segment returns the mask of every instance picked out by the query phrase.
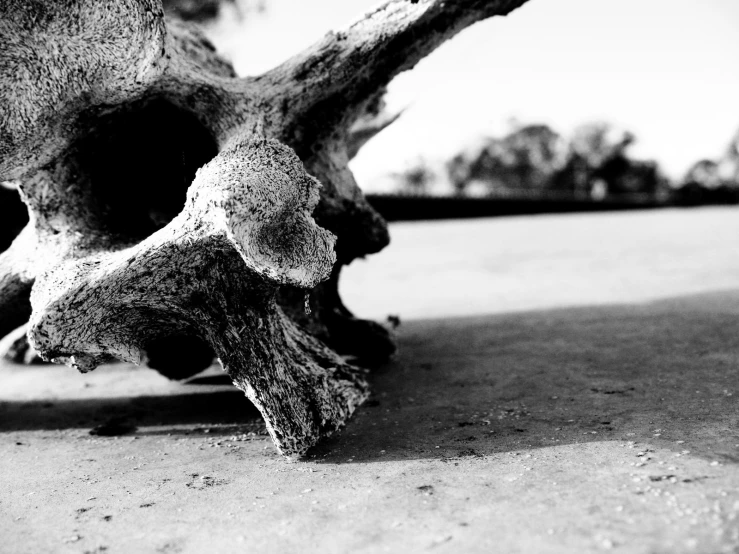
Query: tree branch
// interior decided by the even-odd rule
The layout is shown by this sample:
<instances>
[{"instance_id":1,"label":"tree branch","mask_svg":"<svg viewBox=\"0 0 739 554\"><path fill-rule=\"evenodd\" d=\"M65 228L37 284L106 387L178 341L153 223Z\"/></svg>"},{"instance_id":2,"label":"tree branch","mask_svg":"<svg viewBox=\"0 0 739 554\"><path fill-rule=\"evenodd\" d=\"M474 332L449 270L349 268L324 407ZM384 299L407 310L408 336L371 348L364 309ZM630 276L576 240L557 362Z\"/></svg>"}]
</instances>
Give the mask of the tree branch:
<instances>
[{"instance_id":1,"label":"tree branch","mask_svg":"<svg viewBox=\"0 0 739 554\"><path fill-rule=\"evenodd\" d=\"M475 22L496 15L506 15L523 4L527 0L421 0L417 2L406 0L389 0L344 30L331 32L321 41L263 76L288 97L292 112L307 119L317 110L325 112L321 105L330 106L334 113L340 113L363 102L390 82L398 73L411 68L445 41Z\"/></svg>"}]
</instances>

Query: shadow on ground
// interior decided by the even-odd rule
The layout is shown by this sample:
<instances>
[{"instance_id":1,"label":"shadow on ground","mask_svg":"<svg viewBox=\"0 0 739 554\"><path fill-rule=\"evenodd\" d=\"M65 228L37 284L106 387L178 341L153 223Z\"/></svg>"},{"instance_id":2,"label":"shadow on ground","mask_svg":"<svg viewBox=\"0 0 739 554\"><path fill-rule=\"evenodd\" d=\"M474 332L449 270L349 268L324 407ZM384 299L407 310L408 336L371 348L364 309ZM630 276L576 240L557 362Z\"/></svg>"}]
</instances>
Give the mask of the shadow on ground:
<instances>
[{"instance_id":1,"label":"shadow on ground","mask_svg":"<svg viewBox=\"0 0 739 554\"><path fill-rule=\"evenodd\" d=\"M583 442L611 440L656 441L676 450L688 449L729 462L739 462L739 290L636 305L561 309L519 314L409 322L400 328L400 356L371 376L374 393L341 433L325 441L308 455L316 461L339 463L435 458L450 461L507 451ZM139 435L194 432L211 424L213 434L232 434L237 426L259 426L259 414L239 391L216 385L221 379L210 374L187 384L166 384L159 395L155 385L150 393L128 395L125 383L148 371L134 370L120 381L114 398L78 398L74 394L18 400L0 392L0 432L92 428L113 418L130 423ZM39 380L71 379L67 371L50 367L13 369L13 373L28 371L29 387ZM125 365L108 370L123 373Z\"/></svg>"},{"instance_id":2,"label":"shadow on ground","mask_svg":"<svg viewBox=\"0 0 739 554\"><path fill-rule=\"evenodd\" d=\"M74 428L94 427L109 421L123 421L139 428L151 426L164 427L208 424L216 426L261 422L260 414L238 389L192 393L184 385L182 394L152 395L127 397L37 400L17 402L11 401L0 401L0 432L35 430L56 430ZM178 433L183 431L178 429L171 429L166 432Z\"/></svg>"}]
</instances>

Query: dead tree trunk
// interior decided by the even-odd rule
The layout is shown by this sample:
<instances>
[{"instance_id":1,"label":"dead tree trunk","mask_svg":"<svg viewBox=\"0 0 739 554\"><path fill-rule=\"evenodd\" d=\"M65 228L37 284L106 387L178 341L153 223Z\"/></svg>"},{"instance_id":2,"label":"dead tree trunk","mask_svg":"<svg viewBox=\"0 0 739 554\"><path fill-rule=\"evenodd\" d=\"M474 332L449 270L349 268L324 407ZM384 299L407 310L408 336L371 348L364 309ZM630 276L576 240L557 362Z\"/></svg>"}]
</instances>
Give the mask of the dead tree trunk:
<instances>
[{"instance_id":1,"label":"dead tree trunk","mask_svg":"<svg viewBox=\"0 0 739 554\"><path fill-rule=\"evenodd\" d=\"M368 392L361 371L347 363L313 336L340 352L375 360L388 357L395 348L383 326L355 318L342 304L337 290L340 267L388 245L387 225L365 200L347 165L350 158L371 133L371 125L352 135L354 122L374 113L388 82L463 28L485 17L507 14L526 0L391 0L274 69L257 77L238 78L194 27L164 18L159 0L39 2L0 0L0 181L17 181L31 222L0 257L0 335L29 321L29 339L42 355L88 371L106 359L153 360L167 374L180 378L201 368L167 364L167 348L174 349L173 337L191 337L201 349L212 349L234 381L260 409L277 446L285 455L298 455L342 424Z\"/></svg>"}]
</instances>

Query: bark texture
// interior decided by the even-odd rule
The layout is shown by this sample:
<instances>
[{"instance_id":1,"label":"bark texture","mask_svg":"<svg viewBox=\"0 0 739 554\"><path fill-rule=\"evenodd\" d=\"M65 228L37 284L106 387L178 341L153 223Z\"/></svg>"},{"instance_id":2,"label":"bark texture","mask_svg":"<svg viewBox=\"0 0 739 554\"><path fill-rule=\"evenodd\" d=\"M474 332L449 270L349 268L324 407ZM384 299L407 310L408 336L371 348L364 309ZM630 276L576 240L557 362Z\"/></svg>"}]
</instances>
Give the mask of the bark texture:
<instances>
[{"instance_id":1,"label":"bark texture","mask_svg":"<svg viewBox=\"0 0 739 554\"><path fill-rule=\"evenodd\" d=\"M81 250L37 279L31 298L33 309L29 333L32 345L44 356L86 372L113 357L138 364L145 358L148 345L157 338L181 334L202 337L213 347L225 370L262 413L277 448L287 456L300 456L321 437L339 427L368 394L361 372L297 327L276 304L276 293L281 284L310 289L329 275L335 259L333 234L317 226L310 215L318 200L318 182L307 174L292 150L271 139L237 139L200 170L189 190L184 210L165 227L134 246L113 251L93 247Z\"/></svg>"},{"instance_id":2,"label":"bark texture","mask_svg":"<svg viewBox=\"0 0 739 554\"><path fill-rule=\"evenodd\" d=\"M395 345L384 327L354 317L342 304L337 289L340 267L388 245L387 225L365 200L347 165L362 143L394 120L379 109L386 84L399 72L408 69L445 40L479 19L510 12L526 0L390 0L342 31L332 32L312 47L263 75L239 79L198 30L177 20L165 20L159 0L67 0L63 2L3 0L0 9L0 181L15 181L29 212L30 223L0 257L0 335L28 322L30 342L43 355L87 371L111 357L138 362L145 358L170 377L183 378L209 364L211 348L231 376L262 411L277 446L287 455L300 455L319 438L340 426L367 394L362 375L313 336L340 352L375 361L391 356ZM197 356L171 356L179 362L167 364L167 350L197 350ZM189 368L178 361L188 357L201 360Z\"/></svg>"}]
</instances>

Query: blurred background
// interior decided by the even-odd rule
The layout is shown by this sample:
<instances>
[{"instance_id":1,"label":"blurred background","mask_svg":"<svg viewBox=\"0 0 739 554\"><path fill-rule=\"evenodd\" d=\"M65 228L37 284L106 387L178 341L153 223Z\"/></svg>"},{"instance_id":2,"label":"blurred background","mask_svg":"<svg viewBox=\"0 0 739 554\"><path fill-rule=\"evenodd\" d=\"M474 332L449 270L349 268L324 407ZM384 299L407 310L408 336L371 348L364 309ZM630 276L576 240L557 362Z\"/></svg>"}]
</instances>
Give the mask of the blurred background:
<instances>
[{"instance_id":1,"label":"blurred background","mask_svg":"<svg viewBox=\"0 0 739 554\"><path fill-rule=\"evenodd\" d=\"M399 119L364 147L351 164L360 185L388 220L673 205L737 203L739 199L739 69L734 56L739 50L739 4L734 0L600 0L560 0L553 2L534 0L504 18L493 18L470 27L389 85L385 112ZM223 55L233 62L240 75L256 74L273 67L320 38L328 30L344 26L377 3L372 0L315 0L308 2L285 0L166 0L166 8L183 18L198 21ZM457 200L439 203L437 197Z\"/></svg>"}]
</instances>

